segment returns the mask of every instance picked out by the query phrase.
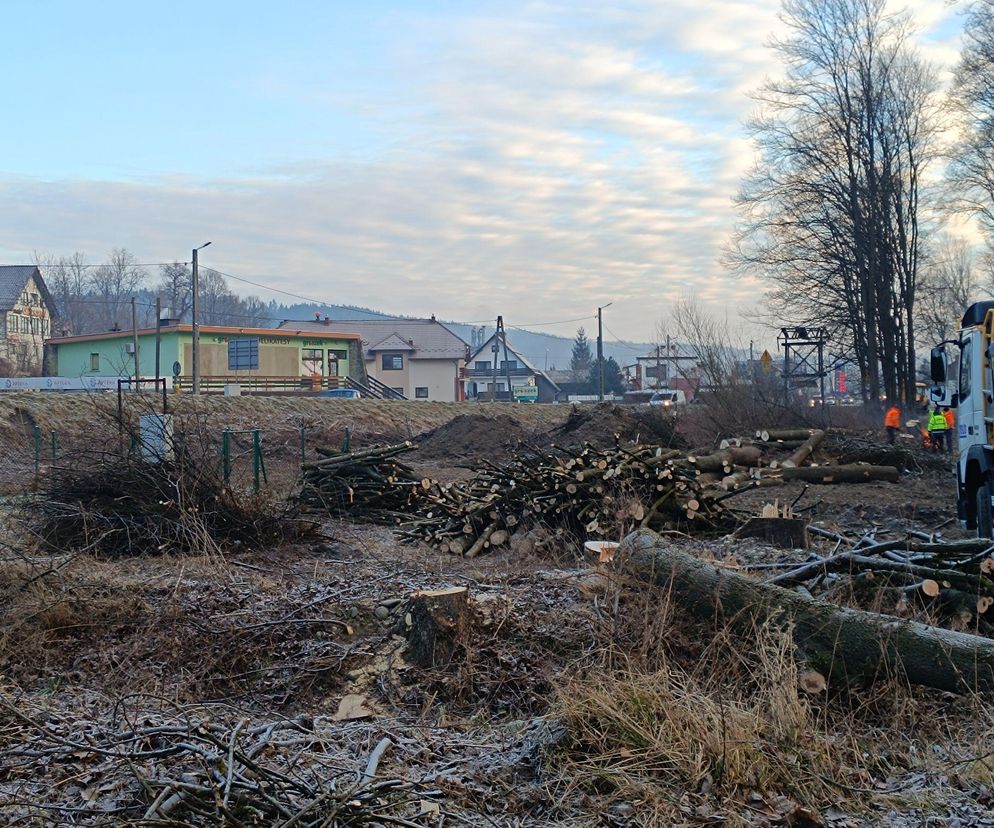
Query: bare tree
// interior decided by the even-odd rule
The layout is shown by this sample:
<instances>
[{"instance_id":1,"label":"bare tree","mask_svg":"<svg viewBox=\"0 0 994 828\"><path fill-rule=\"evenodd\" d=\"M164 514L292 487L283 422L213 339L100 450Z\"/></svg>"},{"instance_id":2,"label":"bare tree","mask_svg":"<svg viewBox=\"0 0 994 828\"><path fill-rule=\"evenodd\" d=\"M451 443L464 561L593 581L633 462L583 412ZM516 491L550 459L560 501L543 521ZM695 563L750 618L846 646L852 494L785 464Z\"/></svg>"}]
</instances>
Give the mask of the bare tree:
<instances>
[{"instance_id":1,"label":"bare tree","mask_svg":"<svg viewBox=\"0 0 994 828\"><path fill-rule=\"evenodd\" d=\"M915 374L915 305L921 256L922 178L935 153L933 146L937 128L935 72L911 49L907 16L887 13L884 0L785 0L783 18L791 34L774 45L787 68L784 80L768 83L759 93L762 109L750 126L762 157L742 186L738 200L742 219L729 259L743 271L759 273L771 281L771 316L777 321L829 328L838 350L856 361L864 378L863 399L876 403L882 390L889 399L913 399Z\"/></svg>"},{"instance_id":2,"label":"bare tree","mask_svg":"<svg viewBox=\"0 0 994 828\"><path fill-rule=\"evenodd\" d=\"M964 310L972 301L990 296L993 285L983 283L975 263L971 247L961 240L942 236L923 270L916 310L921 338L926 345L937 343L953 337Z\"/></svg>"},{"instance_id":3,"label":"bare tree","mask_svg":"<svg viewBox=\"0 0 994 828\"><path fill-rule=\"evenodd\" d=\"M169 309L170 317L186 321L192 307L192 273L189 265L177 262L160 266L160 280L156 288L157 293L163 303L163 310Z\"/></svg>"},{"instance_id":4,"label":"bare tree","mask_svg":"<svg viewBox=\"0 0 994 828\"><path fill-rule=\"evenodd\" d=\"M141 287L148 277L146 271L138 265L136 257L125 248L117 248L112 251L108 262L94 269L91 274L90 283L98 323L104 330L124 326L130 323L130 299Z\"/></svg>"},{"instance_id":5,"label":"bare tree","mask_svg":"<svg viewBox=\"0 0 994 828\"><path fill-rule=\"evenodd\" d=\"M35 264L40 268L43 277L55 302L59 325L53 326L53 333L76 334L88 331L88 319L92 311L92 306L88 306L86 300L88 284L87 269L84 253L77 251L68 256L58 256L51 254L40 254L36 251L34 255Z\"/></svg>"},{"instance_id":6,"label":"bare tree","mask_svg":"<svg viewBox=\"0 0 994 828\"><path fill-rule=\"evenodd\" d=\"M994 237L994 0L974 0L967 5L960 63L955 74L950 102L957 121L958 139L951 151L947 174L949 203L955 209L978 217L989 235Z\"/></svg>"}]
</instances>

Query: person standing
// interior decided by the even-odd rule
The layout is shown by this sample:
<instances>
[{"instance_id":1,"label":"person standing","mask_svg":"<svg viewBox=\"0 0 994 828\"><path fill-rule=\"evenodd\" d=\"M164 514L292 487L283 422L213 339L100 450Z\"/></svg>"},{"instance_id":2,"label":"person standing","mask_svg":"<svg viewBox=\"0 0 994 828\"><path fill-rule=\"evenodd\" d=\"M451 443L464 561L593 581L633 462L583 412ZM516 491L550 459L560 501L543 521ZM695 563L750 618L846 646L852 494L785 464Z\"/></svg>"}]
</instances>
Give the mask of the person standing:
<instances>
[{"instance_id":1,"label":"person standing","mask_svg":"<svg viewBox=\"0 0 994 828\"><path fill-rule=\"evenodd\" d=\"M955 428L955 414L950 407L945 407L943 413L946 423L946 432L945 436L946 448L946 452L951 454L953 450L953 439Z\"/></svg>"},{"instance_id":2,"label":"person standing","mask_svg":"<svg viewBox=\"0 0 994 828\"><path fill-rule=\"evenodd\" d=\"M887 439L889 444L893 445L901 424L901 413L900 409L897 405L893 405L885 412L884 424L887 435Z\"/></svg>"},{"instance_id":3,"label":"person standing","mask_svg":"<svg viewBox=\"0 0 994 828\"><path fill-rule=\"evenodd\" d=\"M931 443L932 450L936 452L942 452L944 443L944 437L947 429L945 417L937 405L931 412L928 419L927 428Z\"/></svg>"}]
</instances>

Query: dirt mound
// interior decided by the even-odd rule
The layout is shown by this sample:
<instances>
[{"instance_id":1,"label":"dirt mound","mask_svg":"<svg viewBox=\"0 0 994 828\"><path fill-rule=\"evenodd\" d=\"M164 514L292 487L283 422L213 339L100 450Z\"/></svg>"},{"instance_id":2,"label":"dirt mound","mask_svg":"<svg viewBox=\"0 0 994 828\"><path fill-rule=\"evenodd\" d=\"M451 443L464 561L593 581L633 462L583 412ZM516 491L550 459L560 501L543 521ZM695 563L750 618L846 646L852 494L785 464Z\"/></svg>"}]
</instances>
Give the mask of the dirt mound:
<instances>
[{"instance_id":1,"label":"dirt mound","mask_svg":"<svg viewBox=\"0 0 994 828\"><path fill-rule=\"evenodd\" d=\"M484 413L459 414L450 421L415 438L420 447L418 453L419 459L453 459L504 456L519 440L531 435L532 429L506 413L497 414L492 416Z\"/></svg>"},{"instance_id":2,"label":"dirt mound","mask_svg":"<svg viewBox=\"0 0 994 828\"><path fill-rule=\"evenodd\" d=\"M548 433L548 439L559 445L566 446L588 443L601 447L612 445L618 440L630 442L648 442L677 447L677 439L675 431L675 420L669 412L660 408L644 406L622 406L610 403L602 403L594 405L574 407L565 421L561 425L553 427Z\"/></svg>"}]
</instances>

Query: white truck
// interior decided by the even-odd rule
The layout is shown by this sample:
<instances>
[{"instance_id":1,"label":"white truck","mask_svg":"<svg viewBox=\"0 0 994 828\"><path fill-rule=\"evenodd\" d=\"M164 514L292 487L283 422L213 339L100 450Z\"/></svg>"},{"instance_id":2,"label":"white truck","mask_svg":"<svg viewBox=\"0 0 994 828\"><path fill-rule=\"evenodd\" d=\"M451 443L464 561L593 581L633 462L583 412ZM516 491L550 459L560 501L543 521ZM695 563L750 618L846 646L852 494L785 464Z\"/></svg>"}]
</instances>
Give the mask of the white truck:
<instances>
[{"instance_id":1,"label":"white truck","mask_svg":"<svg viewBox=\"0 0 994 828\"><path fill-rule=\"evenodd\" d=\"M930 355L930 372L933 385L929 396L937 405L953 407L956 414L959 457L956 465L958 517L965 528L976 529L979 537L994 538L994 393L994 345L991 340L994 329L994 301L973 303L965 310L957 339L944 341L933 348ZM955 382L950 382L947 346L958 347L958 375Z\"/></svg>"}]
</instances>

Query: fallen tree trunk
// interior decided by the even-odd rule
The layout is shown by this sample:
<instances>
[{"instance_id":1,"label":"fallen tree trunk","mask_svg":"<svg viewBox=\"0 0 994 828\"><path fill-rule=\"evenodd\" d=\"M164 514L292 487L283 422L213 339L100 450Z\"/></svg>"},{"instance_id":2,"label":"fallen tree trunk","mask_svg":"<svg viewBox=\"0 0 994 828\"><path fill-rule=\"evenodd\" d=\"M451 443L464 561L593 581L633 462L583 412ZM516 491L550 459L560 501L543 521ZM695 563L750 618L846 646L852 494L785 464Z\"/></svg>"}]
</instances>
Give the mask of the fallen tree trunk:
<instances>
[{"instance_id":1,"label":"fallen tree trunk","mask_svg":"<svg viewBox=\"0 0 994 828\"><path fill-rule=\"evenodd\" d=\"M846 465L848 466L826 466L787 468L783 468L783 477L784 481L799 480L811 483L857 483L874 481L897 482L900 474L897 468L889 466Z\"/></svg>"},{"instance_id":2,"label":"fallen tree trunk","mask_svg":"<svg viewBox=\"0 0 994 828\"><path fill-rule=\"evenodd\" d=\"M806 461L820 444L825 437L825 433L822 429L813 432L809 438L801 444L791 456L782 464L785 469L799 467Z\"/></svg>"},{"instance_id":3,"label":"fallen tree trunk","mask_svg":"<svg viewBox=\"0 0 994 828\"><path fill-rule=\"evenodd\" d=\"M730 447L712 454L687 457L688 461L696 467L701 473L722 472L729 473L734 466L755 466L760 462L762 455L762 449L754 446L744 446L742 447Z\"/></svg>"},{"instance_id":4,"label":"fallen tree trunk","mask_svg":"<svg viewBox=\"0 0 994 828\"><path fill-rule=\"evenodd\" d=\"M728 624L748 635L757 626L771 624L792 628L795 643L807 665L832 681L864 681L903 675L909 682L952 692L994 690L994 640L933 627L885 615L836 606L723 569L675 549L665 540L651 531L639 530L626 537L615 558L628 566L635 576L665 590L678 605L697 617L719 624Z\"/></svg>"},{"instance_id":5,"label":"fallen tree trunk","mask_svg":"<svg viewBox=\"0 0 994 828\"><path fill-rule=\"evenodd\" d=\"M807 440L812 434L815 429L805 428L788 428L784 429L769 429L757 430L755 434L756 438L764 442L777 442L782 441Z\"/></svg>"}]
</instances>

